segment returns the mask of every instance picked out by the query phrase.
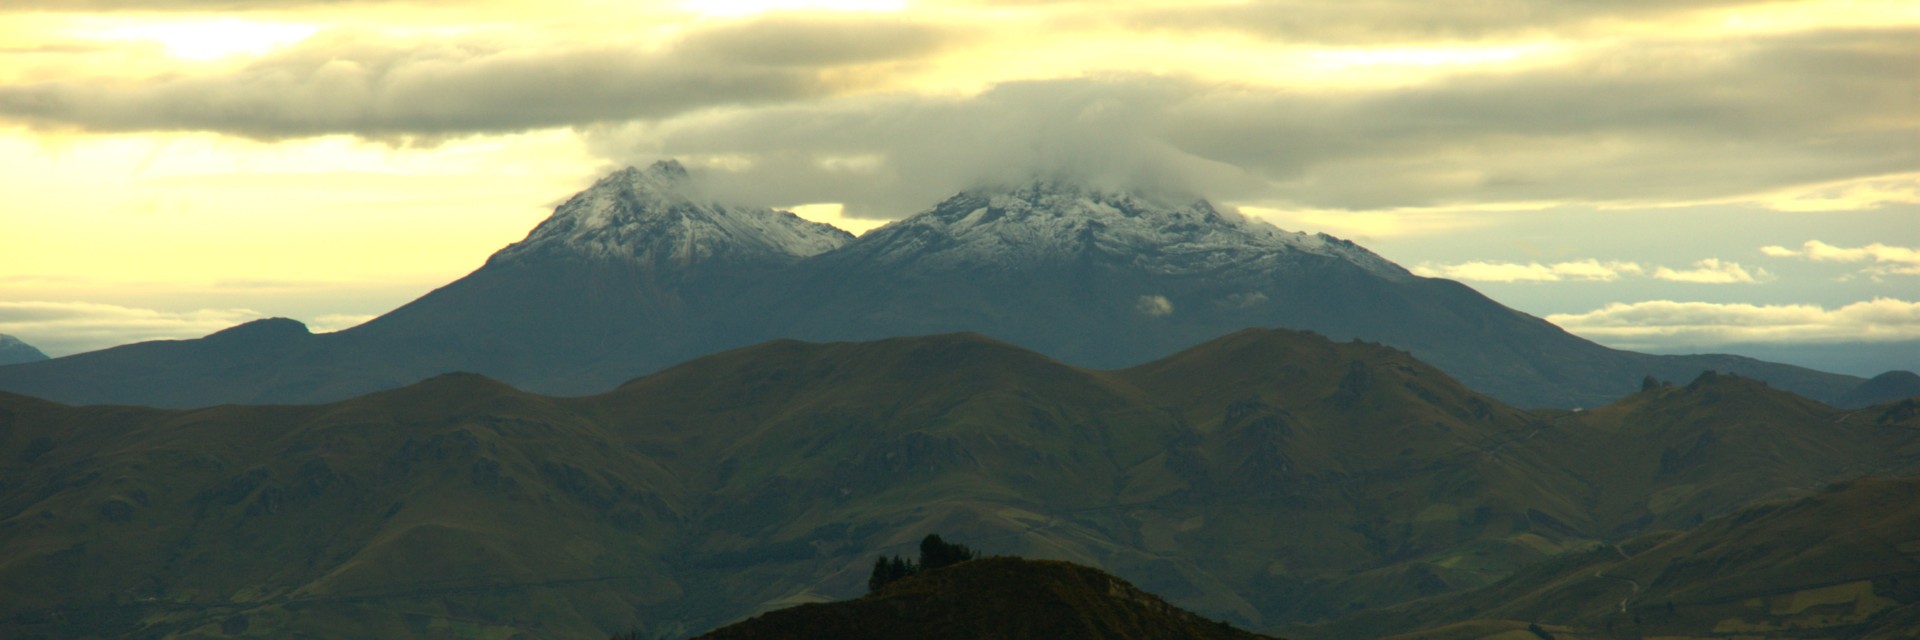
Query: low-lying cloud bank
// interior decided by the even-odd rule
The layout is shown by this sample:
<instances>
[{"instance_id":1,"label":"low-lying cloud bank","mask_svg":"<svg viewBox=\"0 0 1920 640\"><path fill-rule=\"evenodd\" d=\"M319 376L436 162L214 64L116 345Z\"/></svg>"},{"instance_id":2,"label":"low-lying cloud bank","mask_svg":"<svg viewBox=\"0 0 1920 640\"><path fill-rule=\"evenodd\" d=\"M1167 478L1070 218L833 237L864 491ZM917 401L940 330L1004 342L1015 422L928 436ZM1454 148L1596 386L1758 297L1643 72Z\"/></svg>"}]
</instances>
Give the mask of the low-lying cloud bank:
<instances>
[{"instance_id":1,"label":"low-lying cloud bank","mask_svg":"<svg viewBox=\"0 0 1920 640\"><path fill-rule=\"evenodd\" d=\"M1878 280L1888 276L1903 276L1920 275L1920 249L1875 243L1857 247L1841 247L1810 239L1797 249L1774 245L1762 247L1761 251L1766 255L1779 258L1797 258L1820 262L1855 263L1872 263L1856 273Z\"/></svg>"},{"instance_id":2,"label":"low-lying cloud bank","mask_svg":"<svg viewBox=\"0 0 1920 640\"><path fill-rule=\"evenodd\" d=\"M1596 259L1562 262L1547 265L1536 262L1523 263L1476 261L1454 264L1423 263L1411 269L1417 275L1477 282L1542 282L1593 281L1610 282L1633 276L1645 276L1659 280L1700 284L1753 284L1773 280L1773 275L1764 268L1748 269L1736 262L1710 258L1697 261L1688 268L1680 269L1659 265L1648 266L1632 262L1612 261L1602 262Z\"/></svg>"},{"instance_id":3,"label":"low-lying cloud bank","mask_svg":"<svg viewBox=\"0 0 1920 640\"><path fill-rule=\"evenodd\" d=\"M1628 349L1665 349L1752 343L1825 343L1910 341L1920 339L1920 303L1889 298L1878 298L1830 309L1815 305L1762 305L1735 303L1682 302L1663 300L1611 304L1589 313L1548 315L1546 319L1577 335L1611 346Z\"/></svg>"}]
</instances>

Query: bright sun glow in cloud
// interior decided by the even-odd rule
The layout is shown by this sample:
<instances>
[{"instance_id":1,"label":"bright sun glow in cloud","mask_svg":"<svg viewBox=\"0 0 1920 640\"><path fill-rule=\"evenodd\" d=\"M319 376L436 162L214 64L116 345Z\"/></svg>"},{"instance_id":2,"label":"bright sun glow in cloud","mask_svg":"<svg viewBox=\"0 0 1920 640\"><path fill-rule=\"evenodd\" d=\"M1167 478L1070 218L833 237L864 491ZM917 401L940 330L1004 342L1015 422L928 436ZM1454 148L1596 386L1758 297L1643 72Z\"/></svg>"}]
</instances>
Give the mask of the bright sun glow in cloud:
<instances>
[{"instance_id":1,"label":"bright sun glow in cloud","mask_svg":"<svg viewBox=\"0 0 1920 640\"><path fill-rule=\"evenodd\" d=\"M166 21L116 21L113 25L78 29L75 34L88 40L122 41L146 41L160 44L170 56L187 60L206 61L243 53L257 55L298 42L316 33L320 29L317 25L261 22L228 18L212 20Z\"/></svg>"},{"instance_id":2,"label":"bright sun glow in cloud","mask_svg":"<svg viewBox=\"0 0 1920 640\"><path fill-rule=\"evenodd\" d=\"M819 203L794 206L786 208L800 217L810 221L828 224L847 231L857 236L886 224L886 220L845 217L843 204L837 203Z\"/></svg>"},{"instance_id":3,"label":"bright sun glow in cloud","mask_svg":"<svg viewBox=\"0 0 1920 640\"><path fill-rule=\"evenodd\" d=\"M906 0L690 0L681 4L685 9L702 15L716 17L742 17L777 11L819 10L839 11L892 12L906 9Z\"/></svg>"}]
</instances>

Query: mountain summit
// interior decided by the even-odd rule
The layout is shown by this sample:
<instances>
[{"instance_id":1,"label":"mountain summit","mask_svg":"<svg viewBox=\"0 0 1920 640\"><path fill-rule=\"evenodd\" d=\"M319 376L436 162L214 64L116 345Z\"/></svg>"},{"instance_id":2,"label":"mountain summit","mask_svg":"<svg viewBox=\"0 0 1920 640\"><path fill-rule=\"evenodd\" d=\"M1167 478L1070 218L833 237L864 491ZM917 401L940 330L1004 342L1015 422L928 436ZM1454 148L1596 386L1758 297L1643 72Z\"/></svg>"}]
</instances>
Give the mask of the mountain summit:
<instances>
[{"instance_id":1,"label":"mountain summit","mask_svg":"<svg viewBox=\"0 0 1920 640\"><path fill-rule=\"evenodd\" d=\"M1013 188L975 189L952 196L931 209L876 230L845 258L885 267L909 266L921 269L1017 269L1096 257L1111 262L1136 265L1156 274L1173 275L1259 268L1298 253L1340 258L1390 277L1410 277L1410 273L1362 248L1330 236L1289 232L1218 209L1203 199L1120 191L1105 191L1066 181L1037 181Z\"/></svg>"},{"instance_id":2,"label":"mountain summit","mask_svg":"<svg viewBox=\"0 0 1920 640\"><path fill-rule=\"evenodd\" d=\"M537 260L559 256L625 260L665 268L682 267L701 262L786 262L836 249L854 236L830 225L807 221L789 212L724 205L700 200L685 167L669 159L643 169L628 167L607 176L561 205L523 240L495 254L489 261Z\"/></svg>"},{"instance_id":3,"label":"mountain summit","mask_svg":"<svg viewBox=\"0 0 1920 640\"><path fill-rule=\"evenodd\" d=\"M49 359L46 355L38 349L15 336L0 333L0 365L41 361Z\"/></svg>"},{"instance_id":4,"label":"mountain summit","mask_svg":"<svg viewBox=\"0 0 1920 640\"><path fill-rule=\"evenodd\" d=\"M1477 390L1520 406L1593 407L1632 393L1646 376L1689 380L1705 369L1737 373L1822 400L1836 401L1862 380L1731 356L1654 356L1608 349L1502 305L1455 281L1419 277L1362 247L1335 237L1283 231L1193 197L1101 188L1057 179L969 190L858 238L782 211L724 205L701 195L697 178L675 161L618 170L556 208L552 216L472 273L359 327L331 334L280 331L237 354L238 342L217 339L133 345L49 361L0 367L0 388L70 403L123 403L171 406L328 401L407 384L448 371L478 372L534 392L588 394L698 356L778 338L838 341L976 331L1082 367L1128 367L1247 327L1284 327L1392 345L1438 366Z\"/></svg>"}]
</instances>

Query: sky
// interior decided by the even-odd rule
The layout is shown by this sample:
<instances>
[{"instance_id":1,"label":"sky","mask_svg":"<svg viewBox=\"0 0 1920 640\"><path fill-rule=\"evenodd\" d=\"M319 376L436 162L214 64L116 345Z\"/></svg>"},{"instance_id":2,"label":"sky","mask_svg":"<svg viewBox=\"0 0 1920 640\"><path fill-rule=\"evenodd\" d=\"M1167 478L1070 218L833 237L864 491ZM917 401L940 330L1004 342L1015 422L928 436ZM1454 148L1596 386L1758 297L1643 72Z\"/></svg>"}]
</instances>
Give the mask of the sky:
<instances>
[{"instance_id":1,"label":"sky","mask_svg":"<svg viewBox=\"0 0 1920 640\"><path fill-rule=\"evenodd\" d=\"M1044 174L1132 188L1184 190L1285 228L1347 237L1423 275L1452 278L1603 344L1652 352L1741 352L1856 374L1920 366L1920 3L1897 1L1592 0L1100 1L749 0L706 2L580 0L13 0L0 6L0 329L58 356L142 340L196 337L255 317L293 316L321 332L353 326L473 270L599 176L624 166L677 157L730 202L784 208L857 232L918 212L965 187Z\"/></svg>"}]
</instances>

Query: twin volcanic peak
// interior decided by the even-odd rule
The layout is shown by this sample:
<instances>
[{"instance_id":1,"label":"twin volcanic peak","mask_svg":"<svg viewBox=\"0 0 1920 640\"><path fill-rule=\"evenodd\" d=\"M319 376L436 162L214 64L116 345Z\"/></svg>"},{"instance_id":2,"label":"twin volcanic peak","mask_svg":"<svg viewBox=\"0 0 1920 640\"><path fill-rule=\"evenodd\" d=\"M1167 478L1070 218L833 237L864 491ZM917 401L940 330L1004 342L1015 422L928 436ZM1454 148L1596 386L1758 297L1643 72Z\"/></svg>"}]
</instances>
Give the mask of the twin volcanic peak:
<instances>
[{"instance_id":1,"label":"twin volcanic peak","mask_svg":"<svg viewBox=\"0 0 1920 640\"><path fill-rule=\"evenodd\" d=\"M1114 368L1136 365L1247 327L1281 327L1378 342L1409 351L1480 391L1525 408L1597 406L1631 393L1645 376L1689 380L1705 369L1738 373L1825 401L1837 401L1863 380L1731 356L1655 356L1607 349L1493 301L1455 281L1419 277L1360 246L1329 236L1284 231L1185 194L1105 188L1054 178L974 188L859 237L787 212L722 204L702 193L700 178L672 160L615 171L561 205L523 240L497 252L477 271L361 326L346 331L266 341L199 340L143 343L43 362L0 366L0 389L63 402L200 406L229 403L325 402L404 385L452 370L478 372L531 391L567 395L592 393L702 355L776 339L842 341L972 331L1016 344L1078 366Z\"/></svg>"},{"instance_id":2,"label":"twin volcanic peak","mask_svg":"<svg viewBox=\"0 0 1920 640\"><path fill-rule=\"evenodd\" d=\"M1042 179L1020 184L976 187L951 197L933 207L858 238L831 225L808 221L786 211L720 204L705 198L683 164L665 159L643 169L631 166L610 174L563 204L523 240L496 253L490 261L536 260L557 255L628 261L668 268L711 262L789 262L846 248L843 259L883 268L910 266L924 269L1023 268L1039 263L1073 261L1093 254L1132 263L1159 274L1192 274L1298 253L1340 258L1387 277L1411 277L1406 270L1350 242L1326 235L1290 232L1219 209L1202 198L1161 193L1099 189L1065 179Z\"/></svg>"},{"instance_id":3,"label":"twin volcanic peak","mask_svg":"<svg viewBox=\"0 0 1920 640\"><path fill-rule=\"evenodd\" d=\"M850 233L829 225L807 221L789 212L718 204L698 198L698 189L682 164L668 159L643 169L628 167L607 176L565 202L523 240L495 254L490 261L535 260L555 255L624 260L670 268L705 262L787 262L833 250L854 238Z\"/></svg>"}]
</instances>

